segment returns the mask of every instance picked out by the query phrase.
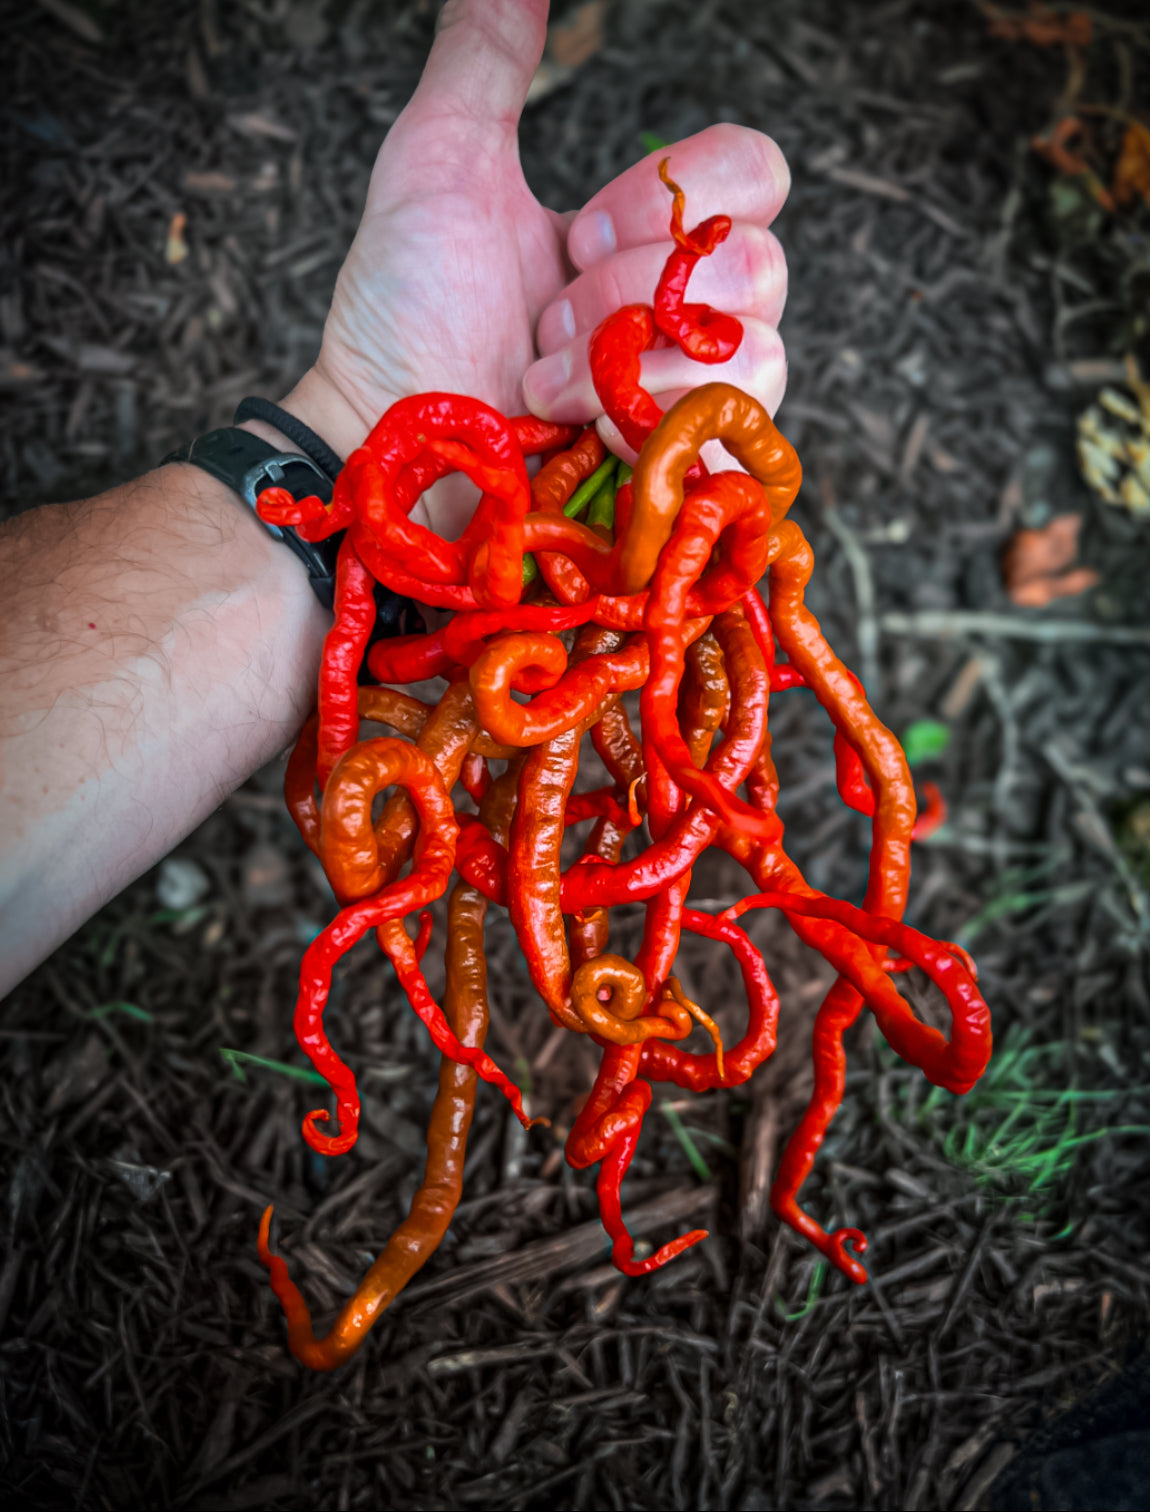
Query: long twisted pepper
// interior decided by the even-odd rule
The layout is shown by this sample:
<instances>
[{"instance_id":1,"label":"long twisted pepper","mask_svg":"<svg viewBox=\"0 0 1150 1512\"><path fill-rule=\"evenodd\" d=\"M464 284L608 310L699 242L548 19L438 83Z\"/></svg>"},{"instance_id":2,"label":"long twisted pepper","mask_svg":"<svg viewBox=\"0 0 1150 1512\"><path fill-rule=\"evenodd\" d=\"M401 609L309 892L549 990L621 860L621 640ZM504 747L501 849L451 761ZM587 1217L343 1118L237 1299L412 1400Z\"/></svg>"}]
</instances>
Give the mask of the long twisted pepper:
<instances>
[{"instance_id":1,"label":"long twisted pepper","mask_svg":"<svg viewBox=\"0 0 1150 1512\"><path fill-rule=\"evenodd\" d=\"M290 1349L307 1366L330 1370L352 1356L375 1320L439 1243L460 1197L465 1144L479 1079L496 1085L529 1127L519 1093L482 1049L488 1018L482 929L489 904L506 907L535 988L552 1020L600 1049L599 1075L565 1142L572 1166L599 1165L598 1202L617 1267L633 1277L654 1271L703 1237L702 1229L671 1238L640 1262L622 1214L622 1187L657 1080L695 1091L743 1084L776 1048L780 1004L762 955L738 921L749 909L775 909L837 972L813 1029L814 1092L779 1161L771 1207L853 1281L864 1281L865 1236L850 1227L828 1233L798 1198L845 1088L844 1032L868 1006L893 1049L937 1084L962 1093L983 1073L991 1048L989 1015L967 953L904 925L911 842L942 822L946 808L935 788L920 819L904 754L804 604L814 558L799 528L786 517L802 477L797 457L759 402L724 381L695 388L664 413L640 382L642 354L669 341L699 362L727 361L743 338L736 318L685 299L692 269L730 234L725 215L686 230L683 195L663 162L658 171L672 194L672 249L650 305L631 305L607 318L589 339L592 378L605 410L637 457L628 481L595 432L502 415L476 400L437 392L398 400L340 472L330 505L269 489L258 501L263 517L318 540L342 530L333 625L324 645L317 715L304 726L284 781L289 810L329 878L340 910L303 956L296 1036L335 1094L335 1126L324 1108L307 1115L303 1136L317 1152L339 1154L354 1144L360 1108L354 1075L330 1044L322 1022L334 963L370 930L442 1057L423 1181L411 1209L324 1338L316 1338L305 1301L270 1245L270 1207L260 1225L259 1252L287 1316ZM836 783L844 803L871 818L868 886L860 907L812 889L785 850L768 716L771 690L808 687L834 724ZM732 1045L674 975L683 931L730 948L747 996L747 1023ZM420 494L452 470L475 482L482 498L464 534L450 542L410 518ZM693 867L712 844L739 860L756 890L715 916L690 904ZM434 632L382 640L368 651L377 582L454 614ZM446 991L440 1007L421 969L432 917L424 910L414 941L403 920L445 893L453 871L460 876L447 901ZM893 976L914 967L940 990L952 1014L949 1038L918 1019ZM611 949L611 907L643 904L643 936L633 961ZM607 786L576 788L585 739L606 768ZM699 450L717 440L745 471L707 472ZM448 683L439 698L361 684L365 668L379 684ZM566 832L591 824L575 862L561 867ZM524 457L541 452L545 461L529 484ZM363 720L396 733L359 739ZM646 827L638 852L622 860L624 844ZM637 726L623 697L638 691Z\"/></svg>"},{"instance_id":2,"label":"long twisted pepper","mask_svg":"<svg viewBox=\"0 0 1150 1512\"><path fill-rule=\"evenodd\" d=\"M438 1090L432 1108L427 1137L428 1155L423 1178L412 1200L410 1209L323 1339L316 1339L305 1299L290 1278L285 1261L270 1251L271 1206L266 1209L260 1224L259 1256L269 1271L271 1285L287 1316L289 1347L298 1360L316 1370L332 1370L352 1356L376 1320L440 1244L460 1199L467 1139L474 1112L477 1078L473 1068L445 1054L441 1059ZM444 1015L462 1045L481 1050L488 1027L487 979L483 940L486 900L466 884L458 883L449 898ZM495 833L505 836L515 795L513 772L492 786L481 815Z\"/></svg>"}]
</instances>

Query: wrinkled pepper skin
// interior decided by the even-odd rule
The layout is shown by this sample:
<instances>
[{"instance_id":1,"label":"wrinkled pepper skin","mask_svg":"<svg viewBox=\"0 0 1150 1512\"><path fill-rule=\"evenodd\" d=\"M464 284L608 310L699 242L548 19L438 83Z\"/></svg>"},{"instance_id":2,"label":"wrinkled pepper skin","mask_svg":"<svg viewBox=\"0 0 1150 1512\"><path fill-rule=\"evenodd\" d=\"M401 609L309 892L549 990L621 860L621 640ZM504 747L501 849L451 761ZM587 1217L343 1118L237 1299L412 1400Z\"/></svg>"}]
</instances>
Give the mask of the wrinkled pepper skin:
<instances>
[{"instance_id":1,"label":"wrinkled pepper skin","mask_svg":"<svg viewBox=\"0 0 1150 1512\"><path fill-rule=\"evenodd\" d=\"M261 1221L257 1250L286 1315L289 1347L300 1363L323 1372L343 1365L441 1241L462 1194L465 1151L480 1080L490 1083L531 1128L522 1094L484 1050L489 1014L483 928L491 905L506 908L532 982L553 1025L577 1034L600 1056L596 1080L565 1141L574 1168L597 1166L600 1211L615 1265L627 1276L648 1275L706 1237L702 1229L671 1237L639 1260L622 1212L622 1189L658 1081L695 1093L744 1084L777 1047L781 1007L764 958L739 920L752 909L775 910L837 973L812 1028L813 1093L782 1153L770 1197L774 1211L852 1281L865 1282L866 1237L854 1227L827 1232L799 1197L845 1090L844 1033L867 1007L893 1050L935 1084L961 1094L976 1083L991 1055L990 1016L967 952L903 924L912 843L945 822L945 801L929 784L921 817L904 754L805 604L813 553L788 511L801 483L800 461L759 402L723 380L692 388L665 413L641 383L643 354L671 343L699 363L728 362L744 336L737 318L686 298L692 270L730 235L727 215L684 228L684 195L663 160L658 171L672 196L671 249L651 302L616 310L589 337L591 376L604 411L635 455L633 472L607 452L597 426L567 427L501 414L477 399L437 392L403 397L385 413L336 479L330 504L267 489L259 513L316 541L341 531L333 625L324 643L317 704L286 767L287 808L332 885L338 912L304 952L295 1017L296 1038L335 1096L303 1121L304 1140L324 1156L351 1150L361 1108L355 1075L331 1044L324 1021L334 965L371 932L441 1057L423 1178L405 1217L323 1337L270 1239L272 1208ZM771 693L810 692L833 723L836 783L842 802L871 820L868 886L859 907L813 889L786 850L769 713ZM719 1023L683 989L692 977L678 959L684 933L728 948L742 978L747 1020L725 1045ZM452 471L471 479L481 497L467 529L450 542L411 516L420 495ZM711 845L734 857L752 881L747 895L716 913L692 904L693 868ZM379 582L429 610L429 632L370 642ZM939 989L951 1014L948 1034L921 1021L896 982L914 967ZM438 1003L423 971L437 899L446 898L445 991ZM620 954L610 911L624 905L643 920L633 961ZM708 471L699 453L717 441L742 470Z\"/></svg>"}]
</instances>

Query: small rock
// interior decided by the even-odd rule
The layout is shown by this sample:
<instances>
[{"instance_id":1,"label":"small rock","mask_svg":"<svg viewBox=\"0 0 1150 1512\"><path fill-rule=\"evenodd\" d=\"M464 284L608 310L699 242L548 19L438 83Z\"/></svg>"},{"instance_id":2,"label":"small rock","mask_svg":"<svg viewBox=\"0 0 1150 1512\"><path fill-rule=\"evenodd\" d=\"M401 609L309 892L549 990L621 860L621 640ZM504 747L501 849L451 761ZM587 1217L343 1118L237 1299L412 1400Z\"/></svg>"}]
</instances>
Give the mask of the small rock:
<instances>
[{"instance_id":1,"label":"small rock","mask_svg":"<svg viewBox=\"0 0 1150 1512\"><path fill-rule=\"evenodd\" d=\"M93 1033L81 1041L74 1043L58 1054L46 1069L45 1078L51 1089L45 1104L45 1114L52 1116L90 1096L108 1076L110 1067L106 1047L99 1035Z\"/></svg>"},{"instance_id":2,"label":"small rock","mask_svg":"<svg viewBox=\"0 0 1150 1512\"><path fill-rule=\"evenodd\" d=\"M163 908L179 911L192 907L207 894L211 886L209 877L196 862L187 857L169 856L161 864L156 886L157 901Z\"/></svg>"},{"instance_id":3,"label":"small rock","mask_svg":"<svg viewBox=\"0 0 1150 1512\"><path fill-rule=\"evenodd\" d=\"M121 1146L107 1163L115 1175L122 1180L139 1202L145 1202L151 1199L159 1190L163 1184L171 1179L172 1171L159 1169L140 1163L138 1152L132 1146Z\"/></svg>"},{"instance_id":4,"label":"small rock","mask_svg":"<svg viewBox=\"0 0 1150 1512\"><path fill-rule=\"evenodd\" d=\"M282 851L270 842L257 842L248 851L242 864L242 890L245 903L253 907L279 906L289 902L291 895L291 879L289 865Z\"/></svg>"}]
</instances>

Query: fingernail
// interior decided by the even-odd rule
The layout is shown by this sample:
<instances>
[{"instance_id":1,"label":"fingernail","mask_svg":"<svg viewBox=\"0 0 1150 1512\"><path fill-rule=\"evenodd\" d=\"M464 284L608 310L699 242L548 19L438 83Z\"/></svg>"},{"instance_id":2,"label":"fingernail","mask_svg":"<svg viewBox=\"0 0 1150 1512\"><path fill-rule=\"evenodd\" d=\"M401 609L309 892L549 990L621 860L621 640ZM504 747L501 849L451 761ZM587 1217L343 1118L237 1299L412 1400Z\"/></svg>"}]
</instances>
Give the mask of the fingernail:
<instances>
[{"instance_id":1,"label":"fingernail","mask_svg":"<svg viewBox=\"0 0 1150 1512\"><path fill-rule=\"evenodd\" d=\"M537 331L538 350L552 352L561 348L575 338L576 330L572 305L569 299L560 299L555 304L548 306L541 317Z\"/></svg>"},{"instance_id":2,"label":"fingernail","mask_svg":"<svg viewBox=\"0 0 1150 1512\"><path fill-rule=\"evenodd\" d=\"M613 220L608 212L600 210L580 218L572 228L570 249L573 260L578 264L584 266L594 263L616 251L617 241Z\"/></svg>"},{"instance_id":3,"label":"fingernail","mask_svg":"<svg viewBox=\"0 0 1150 1512\"><path fill-rule=\"evenodd\" d=\"M569 300L564 299L559 303L556 313L556 319L566 339L571 340L575 338L576 330L572 304Z\"/></svg>"},{"instance_id":4,"label":"fingernail","mask_svg":"<svg viewBox=\"0 0 1150 1512\"><path fill-rule=\"evenodd\" d=\"M572 358L569 350L563 350L539 360L528 369L523 380L524 394L530 408L537 413L545 413L564 390L570 380L572 369Z\"/></svg>"}]
</instances>

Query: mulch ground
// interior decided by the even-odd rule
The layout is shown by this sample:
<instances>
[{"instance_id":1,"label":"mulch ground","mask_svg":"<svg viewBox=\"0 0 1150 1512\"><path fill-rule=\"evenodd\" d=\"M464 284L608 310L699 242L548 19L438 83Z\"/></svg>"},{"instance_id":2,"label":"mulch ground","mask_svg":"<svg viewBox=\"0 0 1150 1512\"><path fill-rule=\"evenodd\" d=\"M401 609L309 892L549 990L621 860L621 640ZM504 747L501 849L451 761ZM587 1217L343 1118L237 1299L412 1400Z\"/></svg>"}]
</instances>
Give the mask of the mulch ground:
<instances>
[{"instance_id":1,"label":"mulch ground","mask_svg":"<svg viewBox=\"0 0 1150 1512\"><path fill-rule=\"evenodd\" d=\"M790 261L789 392L779 422L803 455L808 479L795 511L818 555L810 602L896 733L927 717L949 726L946 751L915 769L947 792L949 824L917 851L910 920L975 949L1000 1048L983 1084L963 1101L932 1090L864 1024L853 1037L848 1095L804 1196L822 1223L866 1230L871 1284L854 1288L768 1216L765 1183L805 1095L809 1024L827 974L769 920L756 924L784 1002L780 1052L745 1090L656 1100L625 1196L634 1227L653 1241L704 1222L712 1238L652 1278L625 1282L608 1266L590 1178L565 1168L558 1143L593 1072L587 1047L553 1039L505 926L492 927L493 1048L556 1125L523 1138L496 1095L480 1094L462 1207L443 1246L343 1372L316 1378L295 1365L254 1247L258 1212L274 1199L282 1245L316 1310L333 1309L386 1238L418 1182L436 1058L377 956L353 956L336 989L331 1034L360 1072L366 1126L355 1154L334 1164L309 1155L297 1131L315 1090L250 1056L303 1068L289 1031L299 954L331 909L325 885L281 809L278 766L256 775L160 868L131 886L8 999L0 1031L4 1257L0 1272L0 1485L7 1500L43 1507L1041 1507L1027 1436L1140 1352L1150 1296L1150 911L1149 528L1088 493L1073 461L1074 418L1145 338L1150 215L1109 216L1029 149L1066 94L1123 112L1147 107L1150 32L1135 6L1100 9L1085 55L994 38L975 4L615 0L601 46L527 109L521 135L528 180L556 208L575 204L645 151L641 132L672 139L724 118L770 131L791 159L795 189L777 228ZM252 393L279 394L311 358L378 142L412 90L434 23L428 3L43 3L19 8L4 105L0 312L4 496L21 504L81 494L142 469ZM791 849L815 885L853 900L864 890L866 826L835 798L829 726L807 694L790 693L771 710ZM998 564L1009 536L1067 509L1084 514L1081 555L1101 584L1044 612L1011 607ZM685 984L733 1025L741 1002L732 963L696 941L684 947ZM738 882L720 863L696 874L700 896L729 899ZM165 242L174 213L187 214L188 258L168 263Z\"/></svg>"}]
</instances>

